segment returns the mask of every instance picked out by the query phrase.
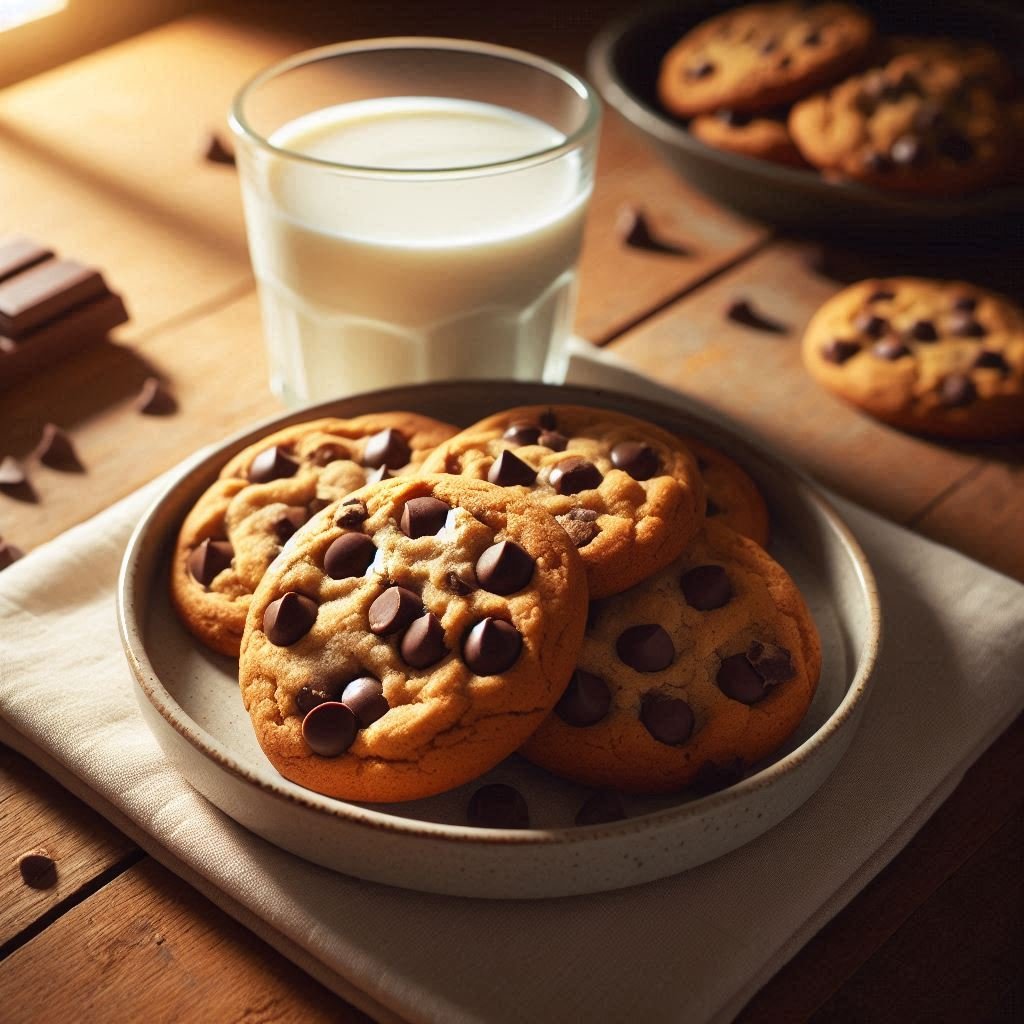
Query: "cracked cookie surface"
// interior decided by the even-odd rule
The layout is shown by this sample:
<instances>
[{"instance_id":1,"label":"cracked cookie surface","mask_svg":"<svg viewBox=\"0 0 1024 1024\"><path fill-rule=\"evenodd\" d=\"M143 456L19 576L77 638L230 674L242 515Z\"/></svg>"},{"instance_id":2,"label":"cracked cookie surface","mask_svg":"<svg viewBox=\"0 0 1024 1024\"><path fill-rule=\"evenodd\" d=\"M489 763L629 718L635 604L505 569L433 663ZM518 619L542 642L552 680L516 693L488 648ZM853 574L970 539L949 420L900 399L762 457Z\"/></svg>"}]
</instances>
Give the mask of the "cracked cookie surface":
<instances>
[{"instance_id":1,"label":"cracked cookie surface","mask_svg":"<svg viewBox=\"0 0 1024 1024\"><path fill-rule=\"evenodd\" d=\"M301 785L338 798L375 802L410 800L446 790L479 776L516 749L554 707L575 665L586 619L587 593L581 558L564 530L525 498L485 482L449 476L422 476L373 483L323 510L295 535L259 583L250 608L240 656L240 688L259 743L279 773Z\"/></svg>"}]
</instances>

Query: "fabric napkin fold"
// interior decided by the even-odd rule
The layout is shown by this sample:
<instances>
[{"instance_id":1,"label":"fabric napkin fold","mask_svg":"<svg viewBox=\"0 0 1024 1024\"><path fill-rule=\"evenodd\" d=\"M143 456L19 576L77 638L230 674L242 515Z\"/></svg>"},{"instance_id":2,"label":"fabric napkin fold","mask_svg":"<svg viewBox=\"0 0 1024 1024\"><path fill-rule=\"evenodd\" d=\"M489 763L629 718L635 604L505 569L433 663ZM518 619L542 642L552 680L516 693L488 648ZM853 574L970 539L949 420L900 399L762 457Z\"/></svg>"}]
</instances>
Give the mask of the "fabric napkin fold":
<instances>
[{"instance_id":1,"label":"fabric napkin fold","mask_svg":"<svg viewBox=\"0 0 1024 1024\"><path fill-rule=\"evenodd\" d=\"M162 486L159 480L28 555L0 575L0 737L38 763L162 862L313 975L378 1019L431 1022L643 1021L728 1022L753 993L893 857L955 786L966 769L1024 706L1019 670L1024 662L1024 586L842 501L835 502L866 551L878 577L887 641L864 720L843 762L815 795L779 826L734 853L681 875L618 892L535 902L483 901L419 894L353 879L304 862L247 832L202 798L167 761L141 718L117 633L114 591L120 559L132 527ZM681 397L622 369L612 358L572 358L572 382L620 389L682 404Z\"/></svg>"}]
</instances>

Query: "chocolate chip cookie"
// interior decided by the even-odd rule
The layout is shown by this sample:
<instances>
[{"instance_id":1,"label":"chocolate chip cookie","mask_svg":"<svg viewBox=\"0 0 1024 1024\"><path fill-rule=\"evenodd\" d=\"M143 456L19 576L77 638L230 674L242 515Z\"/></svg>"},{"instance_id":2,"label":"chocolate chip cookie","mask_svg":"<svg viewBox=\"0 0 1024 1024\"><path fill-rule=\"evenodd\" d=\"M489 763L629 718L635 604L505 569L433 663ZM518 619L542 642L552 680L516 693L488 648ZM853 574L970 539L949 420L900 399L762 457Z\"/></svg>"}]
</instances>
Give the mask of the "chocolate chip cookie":
<instances>
[{"instance_id":1,"label":"chocolate chip cookie","mask_svg":"<svg viewBox=\"0 0 1024 1024\"><path fill-rule=\"evenodd\" d=\"M519 407L488 417L438 447L424 463L425 472L446 472L489 481L516 495L526 495L563 525L582 555L591 596L605 596L628 588L677 556L699 527L704 513L704 488L694 457L680 440L656 426L623 414L592 408L565 405L552 407Z\"/></svg>"},{"instance_id":2,"label":"chocolate chip cookie","mask_svg":"<svg viewBox=\"0 0 1024 1024\"><path fill-rule=\"evenodd\" d=\"M788 118L791 135L806 159L824 172L883 188L925 195L956 195L973 191L1001 177L1011 149L1007 143L1006 111L990 90L972 83L953 70L930 65L925 57L911 54L892 59L886 65L848 79L828 92L798 102Z\"/></svg>"},{"instance_id":3,"label":"chocolate chip cookie","mask_svg":"<svg viewBox=\"0 0 1024 1024\"><path fill-rule=\"evenodd\" d=\"M959 439L1000 439L1024 434L1024 312L1006 298L965 282L907 278L864 280L840 292L824 304L808 323L803 342L804 362L810 372L825 388L882 420L908 430Z\"/></svg>"},{"instance_id":4,"label":"chocolate chip cookie","mask_svg":"<svg viewBox=\"0 0 1024 1024\"><path fill-rule=\"evenodd\" d=\"M769 538L769 515L766 502L755 482L738 463L711 446L692 438L686 438L685 443L695 457L706 488L706 515L766 548Z\"/></svg>"},{"instance_id":5,"label":"chocolate chip cookie","mask_svg":"<svg viewBox=\"0 0 1024 1024\"><path fill-rule=\"evenodd\" d=\"M851 4L832 2L813 5L786 2L745 5L702 22L672 47L661 64L656 90L664 107L675 116L688 117L724 109L754 113L783 106L853 71L865 56L874 37L873 23L867 14Z\"/></svg>"},{"instance_id":6,"label":"chocolate chip cookie","mask_svg":"<svg viewBox=\"0 0 1024 1024\"><path fill-rule=\"evenodd\" d=\"M886 39L884 48L888 58L892 58L910 55L919 58L923 73L948 78L951 74L970 85L981 85L999 95L1011 91L1014 83L1013 67L1004 55L989 44L976 40L932 36L924 37L897 36Z\"/></svg>"},{"instance_id":7,"label":"chocolate chip cookie","mask_svg":"<svg viewBox=\"0 0 1024 1024\"><path fill-rule=\"evenodd\" d=\"M715 113L697 117L692 120L689 127L691 134L712 147L736 153L740 155L796 167L807 167L806 162L790 136L785 117L769 117L743 113L733 110L722 110Z\"/></svg>"},{"instance_id":8,"label":"chocolate chip cookie","mask_svg":"<svg viewBox=\"0 0 1024 1024\"><path fill-rule=\"evenodd\" d=\"M776 750L795 730L811 703L821 669L820 643L811 615L796 587L783 568L753 542L710 520L680 559L631 590L592 605L578 666L555 710L520 751L526 758L558 775L584 784L640 793L672 792L712 773L753 764Z\"/></svg>"},{"instance_id":9,"label":"chocolate chip cookie","mask_svg":"<svg viewBox=\"0 0 1024 1024\"><path fill-rule=\"evenodd\" d=\"M186 517L178 537L171 574L171 597L182 621L192 633L211 649L236 658L251 595L266 569L286 541L315 512L373 478L415 470L435 445L456 433L456 427L415 414L400 412L375 414L349 419L321 419L285 428L242 450L225 465L217 481L206 491Z\"/></svg>"},{"instance_id":10,"label":"chocolate chip cookie","mask_svg":"<svg viewBox=\"0 0 1024 1024\"><path fill-rule=\"evenodd\" d=\"M567 685L579 651L588 609L582 560L565 531L526 498L480 480L425 475L370 484L322 511L300 530L261 580L251 603L240 654L240 687L260 745L281 774L301 785L343 799L377 802L414 799L440 792L477 777L517 748L547 715Z\"/></svg>"}]
</instances>

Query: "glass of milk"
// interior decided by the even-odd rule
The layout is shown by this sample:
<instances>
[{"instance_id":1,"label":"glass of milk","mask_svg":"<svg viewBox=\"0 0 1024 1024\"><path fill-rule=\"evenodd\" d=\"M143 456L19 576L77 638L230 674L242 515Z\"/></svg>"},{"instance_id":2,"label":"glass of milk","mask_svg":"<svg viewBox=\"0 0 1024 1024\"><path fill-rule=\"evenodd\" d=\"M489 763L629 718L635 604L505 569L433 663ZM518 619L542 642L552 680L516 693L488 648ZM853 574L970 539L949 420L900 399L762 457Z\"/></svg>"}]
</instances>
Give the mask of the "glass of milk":
<instances>
[{"instance_id":1,"label":"glass of milk","mask_svg":"<svg viewBox=\"0 0 1024 1024\"><path fill-rule=\"evenodd\" d=\"M572 328L578 259L587 202L592 190L600 110L596 95L583 80L555 64L527 53L476 42L420 36L354 42L308 51L262 73L242 89L231 111L251 256L260 296L273 392L293 406L397 384L465 378L508 378L559 381L564 373L564 345Z\"/></svg>"}]
</instances>

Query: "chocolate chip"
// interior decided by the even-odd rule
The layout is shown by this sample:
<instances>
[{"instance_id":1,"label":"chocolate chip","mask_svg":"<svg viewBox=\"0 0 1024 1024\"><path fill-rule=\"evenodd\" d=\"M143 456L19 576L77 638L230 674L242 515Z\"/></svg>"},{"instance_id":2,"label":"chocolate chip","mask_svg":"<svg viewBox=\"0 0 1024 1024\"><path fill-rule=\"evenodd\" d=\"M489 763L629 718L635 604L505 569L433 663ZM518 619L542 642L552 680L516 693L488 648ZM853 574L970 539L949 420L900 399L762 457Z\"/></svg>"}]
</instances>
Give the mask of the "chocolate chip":
<instances>
[{"instance_id":1,"label":"chocolate chip","mask_svg":"<svg viewBox=\"0 0 1024 1024\"><path fill-rule=\"evenodd\" d=\"M448 652L445 642L444 631L440 622L431 612L426 612L412 622L402 638L399 650L404 661L414 668L425 668L441 660Z\"/></svg>"},{"instance_id":2,"label":"chocolate chip","mask_svg":"<svg viewBox=\"0 0 1024 1024\"><path fill-rule=\"evenodd\" d=\"M510 425L503 434L503 439L517 446L527 446L537 444L542 430L538 425L526 422L517 422Z\"/></svg>"},{"instance_id":3,"label":"chocolate chip","mask_svg":"<svg viewBox=\"0 0 1024 1024\"><path fill-rule=\"evenodd\" d=\"M723 567L719 565L710 564L698 566L685 572L680 579L680 585L686 602L692 607L700 611L714 610L722 607L730 601L733 595L733 591L728 575Z\"/></svg>"},{"instance_id":4,"label":"chocolate chip","mask_svg":"<svg viewBox=\"0 0 1024 1024\"><path fill-rule=\"evenodd\" d=\"M518 829L529 829L529 811L524 797L513 787L503 784L488 784L475 791L468 802L467 811L467 821L471 826L483 828Z\"/></svg>"},{"instance_id":5,"label":"chocolate chip","mask_svg":"<svg viewBox=\"0 0 1024 1024\"><path fill-rule=\"evenodd\" d=\"M654 449L648 445L638 442L621 442L614 446L611 452L611 461L615 467L625 472L638 481L645 481L658 474L661 468L660 460Z\"/></svg>"},{"instance_id":6,"label":"chocolate chip","mask_svg":"<svg viewBox=\"0 0 1024 1024\"><path fill-rule=\"evenodd\" d=\"M495 460L488 471L488 481L499 486L512 486L516 485L529 486L535 482L536 472L526 463L515 455L509 450L503 450Z\"/></svg>"},{"instance_id":7,"label":"chocolate chip","mask_svg":"<svg viewBox=\"0 0 1024 1024\"><path fill-rule=\"evenodd\" d=\"M420 597L409 589L399 586L391 586L376 598L371 604L368 610L369 629L376 635L387 636L405 629L417 618L423 614L423 607Z\"/></svg>"},{"instance_id":8,"label":"chocolate chip","mask_svg":"<svg viewBox=\"0 0 1024 1024\"><path fill-rule=\"evenodd\" d=\"M718 687L727 697L745 704L752 704L762 699L767 691L764 681L751 665L744 653L739 653L722 659L716 679Z\"/></svg>"},{"instance_id":9,"label":"chocolate chip","mask_svg":"<svg viewBox=\"0 0 1024 1024\"><path fill-rule=\"evenodd\" d=\"M745 769L742 759L736 758L730 761L720 764L710 761L704 762L699 768L691 788L698 794L707 795L726 789L742 780Z\"/></svg>"},{"instance_id":10,"label":"chocolate chip","mask_svg":"<svg viewBox=\"0 0 1024 1024\"><path fill-rule=\"evenodd\" d=\"M889 324L887 320L871 313L872 312L864 310L854 320L854 327L858 330L875 339L880 338L889 330Z\"/></svg>"},{"instance_id":11,"label":"chocolate chip","mask_svg":"<svg viewBox=\"0 0 1024 1024\"><path fill-rule=\"evenodd\" d=\"M977 338L987 336L988 330L975 318L971 312L958 310L951 315L949 323L950 332L956 336Z\"/></svg>"},{"instance_id":12,"label":"chocolate chip","mask_svg":"<svg viewBox=\"0 0 1024 1024\"><path fill-rule=\"evenodd\" d=\"M404 435L394 428L387 428L368 438L363 451L363 465L375 468L399 468L407 464L411 457L411 449Z\"/></svg>"},{"instance_id":13,"label":"chocolate chip","mask_svg":"<svg viewBox=\"0 0 1024 1024\"><path fill-rule=\"evenodd\" d=\"M539 444L554 451L563 451L567 448L569 439L563 434L554 430L543 430L538 439Z\"/></svg>"},{"instance_id":14,"label":"chocolate chip","mask_svg":"<svg viewBox=\"0 0 1024 1024\"><path fill-rule=\"evenodd\" d=\"M666 239L654 231L643 212L637 208L627 207L621 210L618 217L617 232L627 246L650 252L684 256L691 255L691 249L676 242Z\"/></svg>"},{"instance_id":15,"label":"chocolate chip","mask_svg":"<svg viewBox=\"0 0 1024 1024\"><path fill-rule=\"evenodd\" d=\"M972 159L975 153L974 145L965 137L956 133L947 135L940 139L937 147L940 153L959 164L967 163Z\"/></svg>"},{"instance_id":16,"label":"chocolate chip","mask_svg":"<svg viewBox=\"0 0 1024 1024\"><path fill-rule=\"evenodd\" d=\"M732 110L718 110L715 115L716 119L730 127L743 127L747 125L751 122L752 118L750 114Z\"/></svg>"},{"instance_id":17,"label":"chocolate chip","mask_svg":"<svg viewBox=\"0 0 1024 1024\"><path fill-rule=\"evenodd\" d=\"M908 333L913 339L924 342L931 342L938 340L938 333L933 322L925 319L918 319L911 327Z\"/></svg>"},{"instance_id":18,"label":"chocolate chip","mask_svg":"<svg viewBox=\"0 0 1024 1024\"><path fill-rule=\"evenodd\" d=\"M7 568L15 562L21 559L24 555L23 550L8 542L0 540L0 571Z\"/></svg>"},{"instance_id":19,"label":"chocolate chip","mask_svg":"<svg viewBox=\"0 0 1024 1024\"><path fill-rule=\"evenodd\" d=\"M476 577L481 587L489 592L501 595L508 595L516 592L527 586L534 574L535 561L524 549L514 542L506 540L493 545L484 551L476 562L475 569Z\"/></svg>"},{"instance_id":20,"label":"chocolate chip","mask_svg":"<svg viewBox=\"0 0 1024 1024\"><path fill-rule=\"evenodd\" d=\"M145 415L155 415L159 416L171 414L177 410L177 401L164 384L157 377L151 376L146 378L134 402L134 406L137 411Z\"/></svg>"},{"instance_id":21,"label":"chocolate chip","mask_svg":"<svg viewBox=\"0 0 1024 1024\"><path fill-rule=\"evenodd\" d=\"M299 470L299 463L293 456L293 452L282 446L271 446L258 454L251 463L248 476L251 482L263 483L282 478L292 477Z\"/></svg>"},{"instance_id":22,"label":"chocolate chip","mask_svg":"<svg viewBox=\"0 0 1024 1024\"><path fill-rule=\"evenodd\" d=\"M954 309L966 312L972 312L976 309L978 302L977 297L968 295L961 295L954 299L952 305Z\"/></svg>"},{"instance_id":23,"label":"chocolate chip","mask_svg":"<svg viewBox=\"0 0 1024 1024\"><path fill-rule=\"evenodd\" d=\"M510 668L519 657L522 647L522 637L511 623L488 616L473 626L467 635L463 647L463 659L468 667L477 675L484 676L500 674Z\"/></svg>"},{"instance_id":24,"label":"chocolate chip","mask_svg":"<svg viewBox=\"0 0 1024 1024\"><path fill-rule=\"evenodd\" d=\"M57 881L56 863L45 848L39 848L18 857L17 865L23 881L28 886L35 889L49 889L56 885Z\"/></svg>"},{"instance_id":25,"label":"chocolate chip","mask_svg":"<svg viewBox=\"0 0 1024 1024\"><path fill-rule=\"evenodd\" d=\"M777 67L781 70L788 69L792 64L792 57L788 55L781 57L777 63Z\"/></svg>"},{"instance_id":26,"label":"chocolate chip","mask_svg":"<svg viewBox=\"0 0 1024 1024\"><path fill-rule=\"evenodd\" d=\"M356 499L343 502L335 517L336 525L343 528L352 529L362 524L368 517L368 510L366 505L363 501Z\"/></svg>"},{"instance_id":27,"label":"chocolate chip","mask_svg":"<svg viewBox=\"0 0 1024 1024\"><path fill-rule=\"evenodd\" d=\"M591 794L584 802L575 816L575 825L580 826L586 826L610 823L616 821L623 820L627 817L621 795L614 789L604 789Z\"/></svg>"},{"instance_id":28,"label":"chocolate chip","mask_svg":"<svg viewBox=\"0 0 1024 1024\"><path fill-rule=\"evenodd\" d=\"M232 545L226 541L218 541L207 538L202 541L190 554L187 561L187 568L194 579L204 587L208 586L217 575L231 565L234 553Z\"/></svg>"},{"instance_id":29,"label":"chocolate chip","mask_svg":"<svg viewBox=\"0 0 1024 1024\"><path fill-rule=\"evenodd\" d=\"M589 509L573 508L566 513L555 516L556 520L567 533L577 548L585 547L589 543L599 534L600 528L597 524L598 512Z\"/></svg>"},{"instance_id":30,"label":"chocolate chip","mask_svg":"<svg viewBox=\"0 0 1024 1024\"><path fill-rule=\"evenodd\" d=\"M580 457L575 456L564 460L556 465L550 472L549 481L557 493L565 495L577 494L585 490L597 488L602 480L602 475L595 465Z\"/></svg>"},{"instance_id":31,"label":"chocolate chip","mask_svg":"<svg viewBox=\"0 0 1024 1024\"><path fill-rule=\"evenodd\" d=\"M367 728L390 710L390 705L384 696L381 682L375 678L363 676L355 679L346 684L341 694L341 702L351 709L356 717L359 728Z\"/></svg>"},{"instance_id":32,"label":"chocolate chip","mask_svg":"<svg viewBox=\"0 0 1024 1024\"><path fill-rule=\"evenodd\" d=\"M659 624L643 624L628 628L620 634L616 642L616 651L620 660L639 672L655 672L667 668L675 659L675 653L670 636Z\"/></svg>"},{"instance_id":33,"label":"chocolate chip","mask_svg":"<svg viewBox=\"0 0 1024 1024\"><path fill-rule=\"evenodd\" d=\"M863 161L866 169L873 173L880 174L886 174L892 171L894 167L894 163L891 158L881 152L871 151L864 156Z\"/></svg>"},{"instance_id":34,"label":"chocolate chip","mask_svg":"<svg viewBox=\"0 0 1024 1024\"><path fill-rule=\"evenodd\" d=\"M941 403L948 407L959 407L968 405L976 399L977 395L976 389L970 378L962 374L951 374L942 381L940 392Z\"/></svg>"},{"instance_id":35,"label":"chocolate chip","mask_svg":"<svg viewBox=\"0 0 1024 1024\"><path fill-rule=\"evenodd\" d=\"M807 46L816 47L822 43L822 36L820 30L814 29L807 33L804 38L803 44Z\"/></svg>"},{"instance_id":36,"label":"chocolate chip","mask_svg":"<svg viewBox=\"0 0 1024 1024\"><path fill-rule=\"evenodd\" d=\"M306 455L306 459L313 464L322 467L326 466L335 461L351 459L351 452L344 446L335 442L323 442Z\"/></svg>"},{"instance_id":37,"label":"chocolate chip","mask_svg":"<svg viewBox=\"0 0 1024 1024\"><path fill-rule=\"evenodd\" d=\"M686 70L686 77L692 80L700 80L708 77L714 73L716 69L716 65L712 62L708 60L704 60L696 64L690 65Z\"/></svg>"},{"instance_id":38,"label":"chocolate chip","mask_svg":"<svg viewBox=\"0 0 1024 1024\"><path fill-rule=\"evenodd\" d=\"M554 708L556 713L567 725L582 727L593 725L606 717L611 707L611 693L606 681L595 675L577 668L573 674L567 688Z\"/></svg>"},{"instance_id":39,"label":"chocolate chip","mask_svg":"<svg viewBox=\"0 0 1024 1024\"><path fill-rule=\"evenodd\" d=\"M382 465L366 474L366 483L376 483L393 478L393 475L386 466Z\"/></svg>"},{"instance_id":40,"label":"chocolate chip","mask_svg":"<svg viewBox=\"0 0 1024 1024\"><path fill-rule=\"evenodd\" d=\"M471 570L467 569L461 570L450 570L446 576L446 586L454 593L460 596L466 596L471 593L476 589L476 582Z\"/></svg>"},{"instance_id":41,"label":"chocolate chip","mask_svg":"<svg viewBox=\"0 0 1024 1024\"><path fill-rule=\"evenodd\" d=\"M857 341L838 339L833 339L822 347L820 351L823 358L829 362L840 365L859 353L861 349L860 345Z\"/></svg>"},{"instance_id":42,"label":"chocolate chip","mask_svg":"<svg viewBox=\"0 0 1024 1024\"><path fill-rule=\"evenodd\" d=\"M918 168L927 162L927 150L920 139L912 135L905 135L897 139L890 148L890 155L893 161L897 166Z\"/></svg>"},{"instance_id":43,"label":"chocolate chip","mask_svg":"<svg viewBox=\"0 0 1024 1024\"><path fill-rule=\"evenodd\" d=\"M978 368L999 370L1004 375L1010 373L1010 367L1003 355L999 352L984 349L979 352L973 366Z\"/></svg>"},{"instance_id":44,"label":"chocolate chip","mask_svg":"<svg viewBox=\"0 0 1024 1024\"><path fill-rule=\"evenodd\" d=\"M280 598L270 603L264 613L262 625L268 640L276 646L289 646L295 643L309 632L317 618L318 606L314 600L290 590Z\"/></svg>"},{"instance_id":45,"label":"chocolate chip","mask_svg":"<svg viewBox=\"0 0 1024 1024\"><path fill-rule=\"evenodd\" d=\"M330 578L337 580L363 576L374 560L377 550L372 540L364 534L356 533L346 533L334 540L328 548L324 557L324 570Z\"/></svg>"},{"instance_id":46,"label":"chocolate chip","mask_svg":"<svg viewBox=\"0 0 1024 1024\"><path fill-rule=\"evenodd\" d=\"M686 742L692 734L695 720L692 709L687 701L651 691L643 696L640 715L641 721L655 740L668 745L680 745Z\"/></svg>"},{"instance_id":47,"label":"chocolate chip","mask_svg":"<svg viewBox=\"0 0 1024 1024\"><path fill-rule=\"evenodd\" d=\"M889 361L894 361L906 355L910 355L910 350L900 341L896 338L891 337L880 340L874 344L871 350L873 355L879 358Z\"/></svg>"},{"instance_id":48,"label":"chocolate chip","mask_svg":"<svg viewBox=\"0 0 1024 1024\"><path fill-rule=\"evenodd\" d=\"M58 469L80 471L83 467L75 451L69 435L54 423L45 423L40 441L33 452L39 460L46 465Z\"/></svg>"},{"instance_id":49,"label":"chocolate chip","mask_svg":"<svg viewBox=\"0 0 1024 1024\"><path fill-rule=\"evenodd\" d=\"M786 327L780 322L770 318L756 310L748 300L740 299L734 301L727 307L726 314L730 320L751 328L769 333L786 333Z\"/></svg>"},{"instance_id":50,"label":"chocolate chip","mask_svg":"<svg viewBox=\"0 0 1024 1024\"><path fill-rule=\"evenodd\" d=\"M305 507L297 506L287 506L273 525L274 533L282 544L288 540L307 520L307 511Z\"/></svg>"},{"instance_id":51,"label":"chocolate chip","mask_svg":"<svg viewBox=\"0 0 1024 1024\"><path fill-rule=\"evenodd\" d=\"M895 292L888 289L878 289L871 294L865 301L870 304L881 301L892 300L895 296Z\"/></svg>"},{"instance_id":52,"label":"chocolate chip","mask_svg":"<svg viewBox=\"0 0 1024 1024\"><path fill-rule=\"evenodd\" d=\"M217 132L211 131L208 137L204 153L204 159L208 162L221 165L235 166L236 158L232 149Z\"/></svg>"},{"instance_id":53,"label":"chocolate chip","mask_svg":"<svg viewBox=\"0 0 1024 1024\"><path fill-rule=\"evenodd\" d=\"M436 535L444 526L452 506L439 499L431 496L424 496L409 500L404 506L400 521L400 527L403 533L411 539Z\"/></svg>"},{"instance_id":54,"label":"chocolate chip","mask_svg":"<svg viewBox=\"0 0 1024 1024\"><path fill-rule=\"evenodd\" d=\"M315 707L333 699L329 692L324 688L307 684L301 687L295 698L296 706L302 716L306 715Z\"/></svg>"},{"instance_id":55,"label":"chocolate chip","mask_svg":"<svg viewBox=\"0 0 1024 1024\"><path fill-rule=\"evenodd\" d=\"M350 747L356 736L357 730L356 716L352 709L339 701L329 701L317 705L308 712L302 722L302 737L313 753L323 757L336 757L343 753Z\"/></svg>"},{"instance_id":56,"label":"chocolate chip","mask_svg":"<svg viewBox=\"0 0 1024 1024\"><path fill-rule=\"evenodd\" d=\"M790 652L779 645L754 640L749 646L746 655L747 659L758 674L763 679L767 685L776 685L789 679L795 675L795 669L792 664Z\"/></svg>"},{"instance_id":57,"label":"chocolate chip","mask_svg":"<svg viewBox=\"0 0 1024 1024\"><path fill-rule=\"evenodd\" d=\"M763 42L760 48L761 55L769 55L777 49L778 45L778 41L772 37Z\"/></svg>"}]
</instances>

